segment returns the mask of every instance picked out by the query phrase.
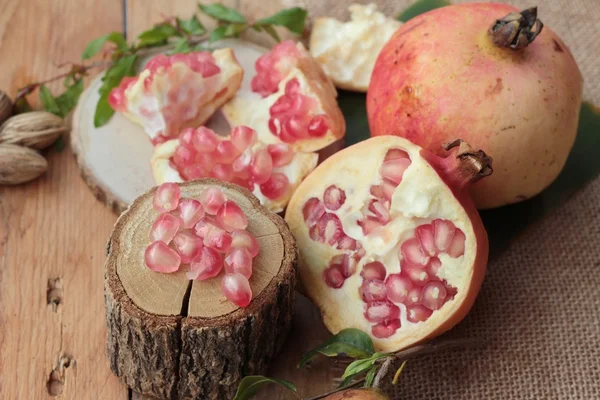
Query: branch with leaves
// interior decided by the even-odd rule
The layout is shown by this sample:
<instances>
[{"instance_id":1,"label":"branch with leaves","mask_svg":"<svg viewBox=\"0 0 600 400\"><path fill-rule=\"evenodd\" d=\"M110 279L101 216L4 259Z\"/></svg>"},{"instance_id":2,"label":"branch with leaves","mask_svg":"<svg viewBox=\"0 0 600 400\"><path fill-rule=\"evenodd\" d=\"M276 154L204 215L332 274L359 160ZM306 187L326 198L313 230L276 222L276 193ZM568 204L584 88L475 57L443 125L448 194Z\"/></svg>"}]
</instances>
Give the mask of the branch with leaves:
<instances>
[{"instance_id":1,"label":"branch with leaves","mask_svg":"<svg viewBox=\"0 0 600 400\"><path fill-rule=\"evenodd\" d=\"M136 74L138 61L144 57L159 52L166 52L172 54L207 50L205 44L228 38L236 38L249 29L268 34L276 40L281 41L274 27L279 26L299 35L303 32L307 14L306 10L297 7L283 10L271 16L252 22L235 10L218 3L207 5L198 4L200 12L216 21L216 27L211 32L201 23L196 15L188 19L182 19L178 17L168 17L162 22L139 34L132 44L128 44L123 34L119 32L113 32L102 36L89 42L82 54L81 63L66 63L58 67L70 67L67 71L49 79L29 84L19 90L15 102L18 112L22 112L32 110L25 97L39 89L40 100L44 109L63 118L75 107L83 89L83 79L94 69L106 69L99 92L101 97L95 109L94 124L97 128L107 123L114 113L108 102L108 97L112 89L119 85L122 79ZM65 90L55 98L46 86L48 83L63 79ZM89 59L101 53L103 61L86 63Z\"/></svg>"},{"instance_id":2,"label":"branch with leaves","mask_svg":"<svg viewBox=\"0 0 600 400\"><path fill-rule=\"evenodd\" d=\"M240 384L234 400L246 400L251 398L265 385L275 383L293 392L298 399L307 400L316 400L321 399L340 391L359 386L377 388L383 384L391 371L395 371L391 384L397 384L400 376L408 360L427 355L457 349L480 347L485 343L478 339L452 339L414 346L395 353L386 353L376 352L370 336L361 330L350 328L342 331L325 342L305 354L298 364L298 368L303 368L313 361L316 356L320 354L329 357L348 357L355 359L348 364L341 378L341 385L334 390L314 397L304 398L299 395L296 386L292 383L284 380L261 376L249 376L244 378Z\"/></svg>"}]
</instances>

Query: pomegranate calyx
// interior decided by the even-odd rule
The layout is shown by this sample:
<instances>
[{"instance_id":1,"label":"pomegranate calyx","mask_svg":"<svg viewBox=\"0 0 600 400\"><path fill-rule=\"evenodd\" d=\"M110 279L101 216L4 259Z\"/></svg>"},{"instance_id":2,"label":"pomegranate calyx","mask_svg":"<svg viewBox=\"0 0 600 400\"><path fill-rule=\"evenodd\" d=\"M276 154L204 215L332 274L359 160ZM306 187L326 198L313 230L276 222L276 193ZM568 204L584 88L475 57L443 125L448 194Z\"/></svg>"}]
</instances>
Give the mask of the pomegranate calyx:
<instances>
[{"instance_id":1,"label":"pomegranate calyx","mask_svg":"<svg viewBox=\"0 0 600 400\"><path fill-rule=\"evenodd\" d=\"M466 142L459 138L447 143L441 145L447 151L457 148L454 153L450 158L457 161L453 167L457 173L454 178L461 187L468 183L474 183L483 178L492 174L492 158L487 155L483 150L476 150Z\"/></svg>"},{"instance_id":2,"label":"pomegranate calyx","mask_svg":"<svg viewBox=\"0 0 600 400\"><path fill-rule=\"evenodd\" d=\"M501 47L516 50L524 48L534 41L543 28L543 23L537 17L537 7L532 7L519 12L511 12L504 17L495 21L493 25L490 27L488 32L495 45Z\"/></svg>"}]
</instances>

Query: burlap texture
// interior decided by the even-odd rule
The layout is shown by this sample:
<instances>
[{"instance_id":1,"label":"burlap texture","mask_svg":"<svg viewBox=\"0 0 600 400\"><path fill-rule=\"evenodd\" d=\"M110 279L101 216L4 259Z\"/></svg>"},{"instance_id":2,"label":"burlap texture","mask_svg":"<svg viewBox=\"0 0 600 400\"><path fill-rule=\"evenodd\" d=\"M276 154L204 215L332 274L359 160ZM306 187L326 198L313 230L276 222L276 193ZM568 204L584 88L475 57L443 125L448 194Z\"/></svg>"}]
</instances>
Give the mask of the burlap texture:
<instances>
[{"instance_id":1,"label":"burlap texture","mask_svg":"<svg viewBox=\"0 0 600 400\"><path fill-rule=\"evenodd\" d=\"M600 399L600 179L596 179L569 201L514 238L509 248L490 262L484 284L473 310L465 320L445 337L478 337L486 340L486 348L430 356L409 362L397 386L384 388L396 399ZM584 98L600 105L600 0L547 0L537 2L539 19L558 33L574 54L585 80ZM308 8L311 15L329 15L344 19L348 16L346 8L349 3L368 3L373 1L283 0L261 4L261 10L300 5ZM389 15L394 15L410 4L410 0L380 0L375 2ZM507 1L520 8L532 7L535 1Z\"/></svg>"}]
</instances>

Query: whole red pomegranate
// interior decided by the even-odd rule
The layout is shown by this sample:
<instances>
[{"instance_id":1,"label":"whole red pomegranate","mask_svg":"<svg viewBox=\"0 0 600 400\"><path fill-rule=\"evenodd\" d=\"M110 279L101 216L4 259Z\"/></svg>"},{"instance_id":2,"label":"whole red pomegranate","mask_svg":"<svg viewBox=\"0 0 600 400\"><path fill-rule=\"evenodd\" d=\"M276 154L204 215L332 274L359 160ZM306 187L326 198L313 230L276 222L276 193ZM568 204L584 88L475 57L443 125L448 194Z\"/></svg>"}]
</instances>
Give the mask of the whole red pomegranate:
<instances>
[{"instance_id":1,"label":"whole red pomegranate","mask_svg":"<svg viewBox=\"0 0 600 400\"><path fill-rule=\"evenodd\" d=\"M399 135L439 154L440 144L456 137L461 137L475 147L484 149L494 159L495 175L473 186L474 203L480 208L491 208L524 200L537 194L551 183L562 169L575 139L582 91L582 79L576 63L568 48L555 33L540 22L535 7L521 12L506 4L489 3L452 5L423 14L402 25L382 50L375 65L367 97L368 116L372 135Z\"/></svg>"},{"instance_id":2,"label":"whole red pomegranate","mask_svg":"<svg viewBox=\"0 0 600 400\"><path fill-rule=\"evenodd\" d=\"M470 309L482 283L488 255L487 236L476 209L466 190L470 184L491 173L490 159L481 151L475 151L460 139L446 145L447 157L442 158L402 138L387 136L369 139L338 152L323 162L302 182L290 200L285 217L296 239L300 251L299 274L308 295L321 310L325 324L334 334L350 326L371 333L376 348L383 351L396 351L446 331L462 319Z\"/></svg>"}]
</instances>

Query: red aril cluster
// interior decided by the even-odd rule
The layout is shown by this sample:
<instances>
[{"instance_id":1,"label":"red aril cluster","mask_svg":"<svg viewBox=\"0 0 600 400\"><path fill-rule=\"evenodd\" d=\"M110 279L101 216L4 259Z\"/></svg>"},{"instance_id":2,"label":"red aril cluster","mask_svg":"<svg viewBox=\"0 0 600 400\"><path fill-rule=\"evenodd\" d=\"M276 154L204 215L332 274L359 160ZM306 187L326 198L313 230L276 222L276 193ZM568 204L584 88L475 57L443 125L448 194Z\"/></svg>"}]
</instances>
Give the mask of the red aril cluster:
<instances>
[{"instance_id":1,"label":"red aril cluster","mask_svg":"<svg viewBox=\"0 0 600 400\"><path fill-rule=\"evenodd\" d=\"M153 201L154 209L160 213L153 225L150 234L151 243L147 248L145 254L145 265L155 272L168 273L179 271L181 264L189 264L187 275L188 279L205 280L218 276L224 268L225 274L222 280L222 287L224 295L235 304L245 308L253 298L248 281L252 274L252 260L259 252L258 242L246 229L248 221L243 211L235 202L228 200L221 190L213 187L203 191L198 199L181 199L181 192L178 185L171 183L164 183L156 190Z\"/></svg>"},{"instance_id":2,"label":"red aril cluster","mask_svg":"<svg viewBox=\"0 0 600 400\"><path fill-rule=\"evenodd\" d=\"M290 40L281 42L277 45L269 52L259 58L255 64L256 74L251 83L251 90L257 93L264 97L277 92L279 83L288 73L290 69L296 65L297 61L302 55L294 42Z\"/></svg>"},{"instance_id":3,"label":"red aril cluster","mask_svg":"<svg viewBox=\"0 0 600 400\"><path fill-rule=\"evenodd\" d=\"M290 184L286 175L273 169L288 165L294 157L293 149L286 143L266 145L258 142L256 132L250 128L243 126L233 128L230 138L221 137L211 130L205 127L184 130L180 138L180 143L170 160L171 166L177 170L185 181L208 177L212 177L224 181L233 183L251 190L257 185L264 196L273 200L280 198L289 190Z\"/></svg>"}]
</instances>

